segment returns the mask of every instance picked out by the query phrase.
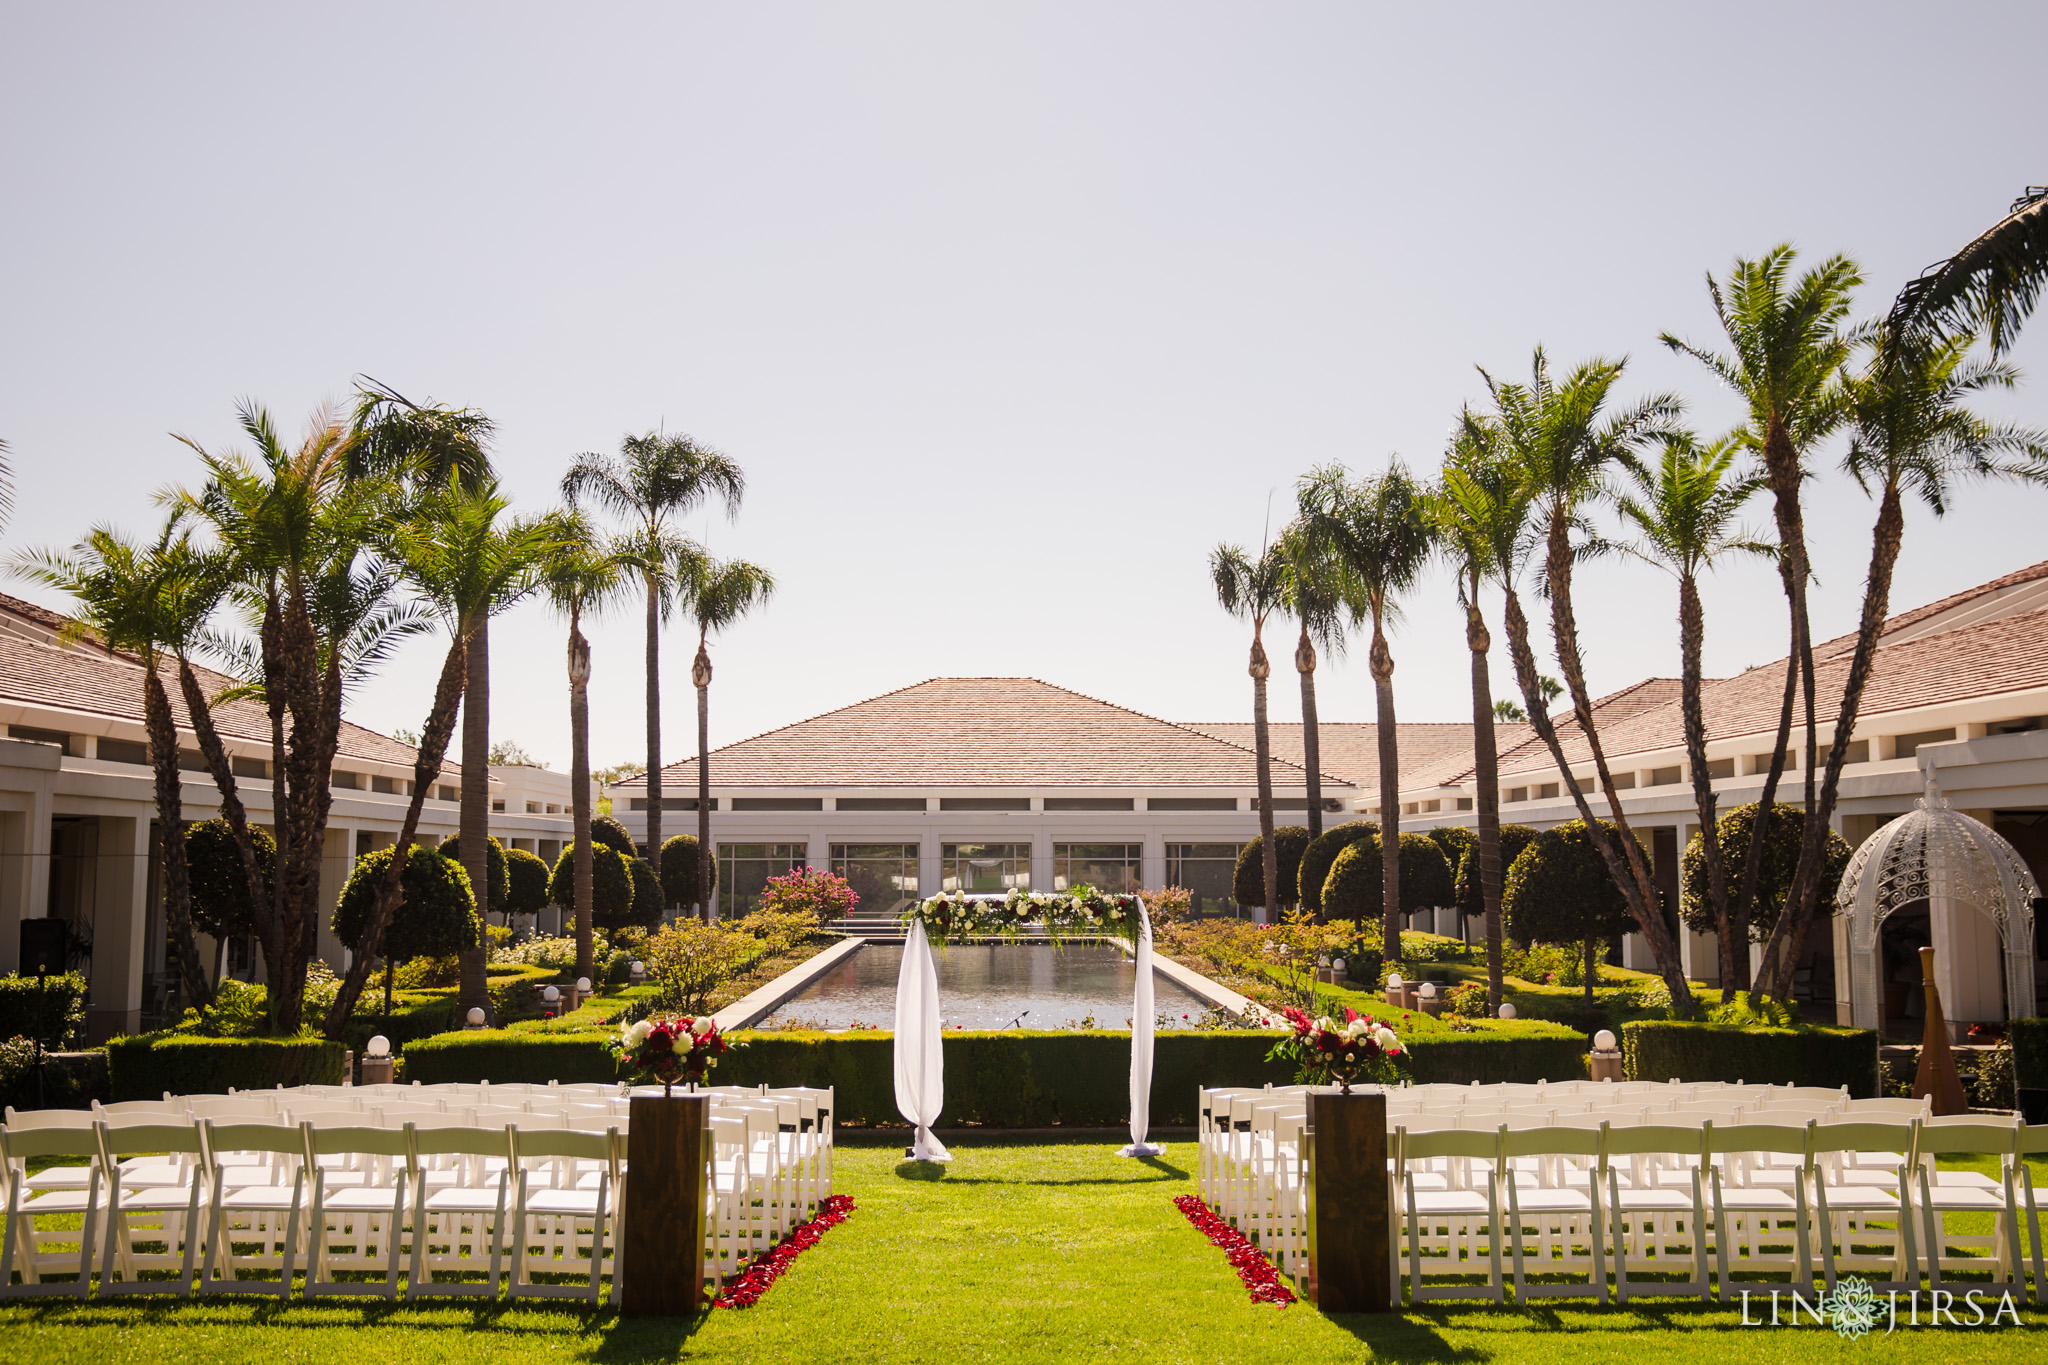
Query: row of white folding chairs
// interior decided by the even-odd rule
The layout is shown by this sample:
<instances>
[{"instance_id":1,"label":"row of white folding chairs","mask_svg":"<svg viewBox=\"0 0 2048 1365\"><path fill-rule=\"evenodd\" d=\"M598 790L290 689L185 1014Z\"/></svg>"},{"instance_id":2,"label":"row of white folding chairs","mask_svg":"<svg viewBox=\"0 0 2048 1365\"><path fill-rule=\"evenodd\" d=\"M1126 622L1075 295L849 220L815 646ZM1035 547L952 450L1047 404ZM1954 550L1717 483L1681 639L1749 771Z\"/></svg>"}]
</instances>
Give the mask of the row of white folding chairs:
<instances>
[{"instance_id":1,"label":"row of white folding chairs","mask_svg":"<svg viewBox=\"0 0 2048 1365\"><path fill-rule=\"evenodd\" d=\"M100 1295L192 1292L250 1292L287 1297L302 1270L305 1294L498 1293L502 1276L511 1295L600 1297L602 1268L614 1263L624 1140L615 1127L590 1133L557 1126L481 1128L458 1122L388 1127L226 1121L100 1121L89 1127L47 1125L0 1128L0 1180L5 1182L5 1228L0 1243L0 1296L88 1293L97 1266ZM25 1172L32 1159L86 1158L87 1181L76 1187L34 1190ZM187 1172L182 1180L130 1179L140 1159ZM453 1283L435 1280L442 1270L487 1278ZM83 1226L50 1227L51 1218Z\"/></svg>"}]
</instances>

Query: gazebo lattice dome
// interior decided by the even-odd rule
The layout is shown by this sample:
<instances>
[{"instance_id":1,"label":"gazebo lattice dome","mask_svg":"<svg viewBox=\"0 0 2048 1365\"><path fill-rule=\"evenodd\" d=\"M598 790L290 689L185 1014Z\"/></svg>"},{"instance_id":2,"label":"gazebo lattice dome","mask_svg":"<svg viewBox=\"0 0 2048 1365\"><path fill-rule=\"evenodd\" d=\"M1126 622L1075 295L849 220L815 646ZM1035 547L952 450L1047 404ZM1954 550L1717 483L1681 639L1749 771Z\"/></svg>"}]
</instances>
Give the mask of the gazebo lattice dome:
<instances>
[{"instance_id":1,"label":"gazebo lattice dome","mask_svg":"<svg viewBox=\"0 0 2048 1365\"><path fill-rule=\"evenodd\" d=\"M1979 910L1995 923L2002 941L2007 1005L2011 1018L2031 1014L2034 997L2033 899L2041 894L2029 867L2011 844L1982 822L1950 806L1930 768L1924 794L1912 811L1878 829L1853 852L1840 884L1837 905L1850 916L1853 1021L1857 1027L1880 1028L1879 938L1884 920L1896 910L1923 901Z\"/></svg>"}]
</instances>

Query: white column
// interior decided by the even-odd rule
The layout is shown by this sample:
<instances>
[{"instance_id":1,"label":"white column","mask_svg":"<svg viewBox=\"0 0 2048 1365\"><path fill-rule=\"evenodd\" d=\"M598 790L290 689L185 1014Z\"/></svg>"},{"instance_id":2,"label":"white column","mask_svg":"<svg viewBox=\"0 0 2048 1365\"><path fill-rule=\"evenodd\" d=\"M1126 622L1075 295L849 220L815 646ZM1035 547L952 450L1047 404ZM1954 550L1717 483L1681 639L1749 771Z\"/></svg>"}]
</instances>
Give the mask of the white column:
<instances>
[{"instance_id":1,"label":"white column","mask_svg":"<svg viewBox=\"0 0 2048 1365\"><path fill-rule=\"evenodd\" d=\"M139 1030L147 927L147 890L149 877L148 818L98 816L98 852L93 905L94 951L88 1037L94 1042Z\"/></svg>"}]
</instances>

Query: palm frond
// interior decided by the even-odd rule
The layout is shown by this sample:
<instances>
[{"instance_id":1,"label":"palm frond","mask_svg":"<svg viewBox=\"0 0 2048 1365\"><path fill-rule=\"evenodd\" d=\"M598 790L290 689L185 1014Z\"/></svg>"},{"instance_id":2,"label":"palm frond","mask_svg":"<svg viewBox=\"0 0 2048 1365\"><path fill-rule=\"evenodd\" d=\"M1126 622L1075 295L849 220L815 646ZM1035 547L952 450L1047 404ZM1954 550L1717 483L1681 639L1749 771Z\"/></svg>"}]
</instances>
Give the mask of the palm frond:
<instances>
[{"instance_id":1,"label":"palm frond","mask_svg":"<svg viewBox=\"0 0 2048 1365\"><path fill-rule=\"evenodd\" d=\"M2048 278L2048 186L2030 186L2012 205L2007 214L1949 258L1927 269L1900 292L1886 320L1890 329L1899 333L1921 331L1986 333L1994 356L2008 351L2038 299L2044 280Z\"/></svg>"}]
</instances>

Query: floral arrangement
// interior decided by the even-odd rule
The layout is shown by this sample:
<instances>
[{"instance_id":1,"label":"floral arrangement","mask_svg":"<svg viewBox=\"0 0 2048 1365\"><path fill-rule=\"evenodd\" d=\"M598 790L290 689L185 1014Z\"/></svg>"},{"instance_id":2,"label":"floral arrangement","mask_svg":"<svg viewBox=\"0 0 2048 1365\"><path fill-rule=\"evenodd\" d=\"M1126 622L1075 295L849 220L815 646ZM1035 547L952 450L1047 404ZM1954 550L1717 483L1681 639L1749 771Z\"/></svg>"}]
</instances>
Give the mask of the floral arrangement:
<instances>
[{"instance_id":1,"label":"floral arrangement","mask_svg":"<svg viewBox=\"0 0 2048 1365\"><path fill-rule=\"evenodd\" d=\"M1326 1016L1312 1017L1300 1008L1288 1007L1282 1013L1294 1032L1274 1046L1267 1059L1294 1061L1300 1082L1321 1085L1336 1080L1341 1093L1349 1094L1352 1083L1362 1077L1384 1083L1398 1079L1397 1059L1406 1055L1392 1027L1346 1007L1343 1023Z\"/></svg>"},{"instance_id":2,"label":"floral arrangement","mask_svg":"<svg viewBox=\"0 0 2048 1365\"><path fill-rule=\"evenodd\" d=\"M1065 893L1029 893L1014 889L1002 898L944 894L910 904L900 917L906 928L914 921L922 921L929 936L941 942L968 936L1020 937L1028 924L1042 925L1050 937L1109 936L1136 943L1142 919L1139 896L1104 893L1083 885Z\"/></svg>"},{"instance_id":3,"label":"floral arrangement","mask_svg":"<svg viewBox=\"0 0 2048 1365\"><path fill-rule=\"evenodd\" d=\"M619 1036L608 1046L617 1059L637 1075L658 1080L666 1091L684 1077L699 1084L730 1046L711 1016L650 1018L622 1025Z\"/></svg>"}]
</instances>

